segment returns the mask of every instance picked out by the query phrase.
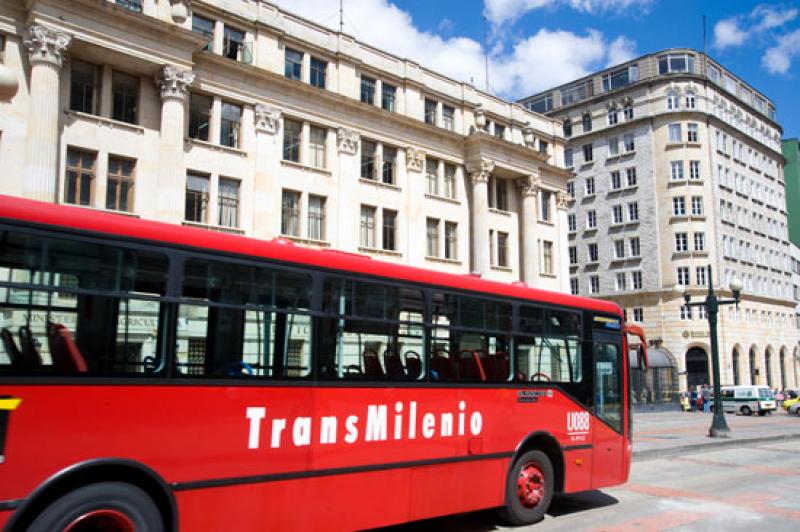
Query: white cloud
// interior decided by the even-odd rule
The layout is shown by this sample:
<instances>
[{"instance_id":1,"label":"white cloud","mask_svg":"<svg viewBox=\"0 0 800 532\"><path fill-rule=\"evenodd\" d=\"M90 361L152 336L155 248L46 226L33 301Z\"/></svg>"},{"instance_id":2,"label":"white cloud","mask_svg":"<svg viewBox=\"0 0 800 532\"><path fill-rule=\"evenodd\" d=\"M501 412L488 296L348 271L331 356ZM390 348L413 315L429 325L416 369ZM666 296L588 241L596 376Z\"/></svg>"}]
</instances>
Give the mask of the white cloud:
<instances>
[{"instance_id":1,"label":"white cloud","mask_svg":"<svg viewBox=\"0 0 800 532\"><path fill-rule=\"evenodd\" d=\"M567 6L577 11L592 14L604 12L613 12L620 13L625 12L635 7L640 10L647 10L655 0L484 0L484 15L495 25L500 25L514 21L533 10L548 7L554 7Z\"/></svg>"},{"instance_id":2,"label":"white cloud","mask_svg":"<svg viewBox=\"0 0 800 532\"><path fill-rule=\"evenodd\" d=\"M537 33L505 48L501 42L494 42L490 50L490 85L493 91L509 99L516 99L588 74L608 64L613 64L631 58L636 45L628 39L620 36L610 44L601 32L589 29L584 36L570 32L541 29ZM411 59L426 67L458 80L468 82L472 79L476 87L483 89L485 85L484 48L477 40L461 36L445 38L435 33L418 30L410 14L400 9L388 0L346 0L345 5L345 31L362 41L399 56ZM332 13L330 0L276 0L277 4L287 10L338 30L338 13ZM633 0L612 0L612 3L629 2ZM519 0L507 0L512 3Z\"/></svg>"},{"instance_id":3,"label":"white cloud","mask_svg":"<svg viewBox=\"0 0 800 532\"><path fill-rule=\"evenodd\" d=\"M714 28L714 47L720 50L731 47L740 46L752 38L761 36L770 30L781 27L798 17L798 10L794 8L783 8L762 4L757 6L748 14L731 17L717 22Z\"/></svg>"},{"instance_id":4,"label":"white cloud","mask_svg":"<svg viewBox=\"0 0 800 532\"><path fill-rule=\"evenodd\" d=\"M800 55L800 29L798 29L777 39L777 45L768 49L762 57L762 65L766 70L772 74L785 74L790 68L793 57Z\"/></svg>"}]
</instances>

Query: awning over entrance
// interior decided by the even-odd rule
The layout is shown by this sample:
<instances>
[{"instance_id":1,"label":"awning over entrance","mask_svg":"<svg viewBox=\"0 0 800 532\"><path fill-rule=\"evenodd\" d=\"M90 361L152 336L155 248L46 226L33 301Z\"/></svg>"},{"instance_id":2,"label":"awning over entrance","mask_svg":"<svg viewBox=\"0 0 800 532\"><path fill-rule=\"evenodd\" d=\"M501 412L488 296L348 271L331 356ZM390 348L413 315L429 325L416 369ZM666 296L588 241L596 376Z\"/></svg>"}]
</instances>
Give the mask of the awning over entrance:
<instances>
[{"instance_id":1,"label":"awning over entrance","mask_svg":"<svg viewBox=\"0 0 800 532\"><path fill-rule=\"evenodd\" d=\"M677 366L672 360L671 356L663 349L658 347L650 347L647 349L649 366L651 368L673 368ZM631 368L639 368L639 361L635 350L631 350L631 355L629 358Z\"/></svg>"}]
</instances>

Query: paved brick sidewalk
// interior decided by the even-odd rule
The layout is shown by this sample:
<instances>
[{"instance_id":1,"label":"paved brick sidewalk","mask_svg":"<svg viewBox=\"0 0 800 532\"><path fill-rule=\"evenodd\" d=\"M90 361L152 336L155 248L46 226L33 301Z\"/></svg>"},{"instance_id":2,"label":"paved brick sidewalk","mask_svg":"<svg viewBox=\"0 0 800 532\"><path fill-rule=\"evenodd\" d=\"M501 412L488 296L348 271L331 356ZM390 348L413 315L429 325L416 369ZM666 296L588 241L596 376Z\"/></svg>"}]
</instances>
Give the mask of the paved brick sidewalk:
<instances>
[{"instance_id":1,"label":"paved brick sidewalk","mask_svg":"<svg viewBox=\"0 0 800 532\"><path fill-rule=\"evenodd\" d=\"M689 452L695 452L704 448L721 448L749 443L776 441L800 438L800 416L790 416L781 409L769 416L739 416L726 414L726 420L731 430L730 438L710 438L708 434L713 415L709 413L695 412L635 412L633 442L634 460L645 460L683 454Z\"/></svg>"}]
</instances>

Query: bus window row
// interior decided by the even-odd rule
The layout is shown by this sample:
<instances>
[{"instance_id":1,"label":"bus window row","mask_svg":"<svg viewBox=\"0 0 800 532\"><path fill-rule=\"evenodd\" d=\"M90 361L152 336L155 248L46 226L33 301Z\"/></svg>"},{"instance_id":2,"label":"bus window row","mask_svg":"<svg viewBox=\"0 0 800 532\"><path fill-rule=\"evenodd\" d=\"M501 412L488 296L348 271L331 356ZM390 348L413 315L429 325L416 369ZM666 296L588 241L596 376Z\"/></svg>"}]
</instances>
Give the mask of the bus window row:
<instances>
[{"instance_id":1,"label":"bus window row","mask_svg":"<svg viewBox=\"0 0 800 532\"><path fill-rule=\"evenodd\" d=\"M0 230L0 372L103 375L151 375L338 380L472 382L543 381L581 383L587 350L582 348L582 313L509 302L421 287L396 285L241 261L209 259L181 251L141 249L87 239L56 238L13 230ZM173 261L179 261L178 268L169 269Z\"/></svg>"}]
</instances>

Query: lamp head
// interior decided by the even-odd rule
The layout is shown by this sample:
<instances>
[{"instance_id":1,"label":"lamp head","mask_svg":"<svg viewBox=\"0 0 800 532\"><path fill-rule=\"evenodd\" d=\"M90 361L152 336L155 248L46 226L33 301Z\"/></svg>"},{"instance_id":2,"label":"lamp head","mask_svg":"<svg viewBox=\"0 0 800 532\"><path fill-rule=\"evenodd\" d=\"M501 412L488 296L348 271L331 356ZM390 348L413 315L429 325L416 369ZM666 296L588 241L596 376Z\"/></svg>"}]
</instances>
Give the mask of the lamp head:
<instances>
[{"instance_id":1,"label":"lamp head","mask_svg":"<svg viewBox=\"0 0 800 532\"><path fill-rule=\"evenodd\" d=\"M688 303L690 300L690 296L687 292L687 287L684 285L679 283L674 286L674 291L680 296Z\"/></svg>"},{"instance_id":2,"label":"lamp head","mask_svg":"<svg viewBox=\"0 0 800 532\"><path fill-rule=\"evenodd\" d=\"M743 285L742 281L738 278L734 277L731 281L729 286L733 293L739 293L742 291Z\"/></svg>"}]
</instances>

